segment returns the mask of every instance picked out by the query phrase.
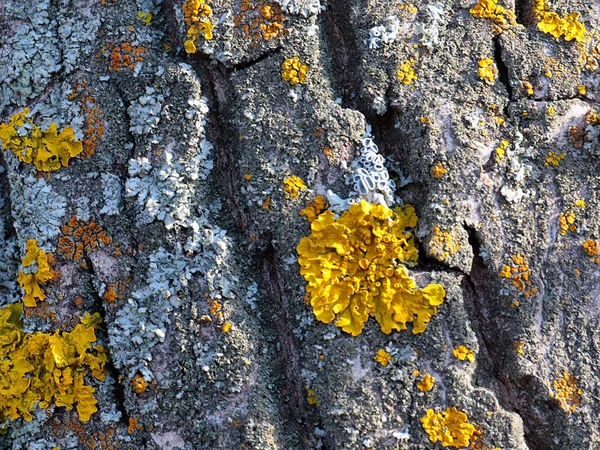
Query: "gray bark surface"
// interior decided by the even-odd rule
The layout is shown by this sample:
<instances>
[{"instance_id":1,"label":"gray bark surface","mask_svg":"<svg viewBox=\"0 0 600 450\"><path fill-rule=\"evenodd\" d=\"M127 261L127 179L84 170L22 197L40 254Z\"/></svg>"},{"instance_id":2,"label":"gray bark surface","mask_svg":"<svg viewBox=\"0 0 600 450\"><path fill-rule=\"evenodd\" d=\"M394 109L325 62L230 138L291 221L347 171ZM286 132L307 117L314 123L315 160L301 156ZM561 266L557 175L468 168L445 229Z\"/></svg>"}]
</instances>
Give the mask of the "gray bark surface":
<instances>
[{"instance_id":1,"label":"gray bark surface","mask_svg":"<svg viewBox=\"0 0 600 450\"><path fill-rule=\"evenodd\" d=\"M295 0L253 1L283 10L283 31L270 39L248 37L237 22L254 24L238 0L211 0L214 38L190 55L183 50L186 29L178 0L0 0L0 100L3 123L28 106L39 125L72 126L82 139L90 113L103 126L93 155L72 160L68 167L42 175L7 151L0 151L0 305L22 300L17 281L28 238L55 255L58 278L43 287L47 297L24 318L26 332L71 329L85 311L103 315L97 341L108 349L110 361L105 382L90 378L100 410L85 424L64 408L37 409L33 421L7 421L0 447L8 449L442 449L431 441L418 420L430 409L459 408L481 432L470 448L519 450L600 449L598 264L584 252L583 241L599 239L599 132L585 122L599 95L597 72L581 66L580 55L585 45L540 33L533 20L533 2L505 0L502 5L517 12L517 24L499 35L487 21L469 14L473 1L444 0L416 2L414 14L400 0ZM368 124L398 186L395 196L416 208L420 263L409 270L421 287L430 282L442 283L448 294L424 333L383 333L373 318L356 338L316 319L304 297L306 284L298 268L296 248L311 226L299 211L328 189L346 198L351 188L346 182ZM82 221L94 219L113 241L85 251L80 262L57 255L62 228L73 216ZM599 4L580 0L555 0L550 6L561 14L578 12L589 31L600 19ZM526 257L530 283L521 291L500 274L517 254ZM310 67L306 84L291 86L282 79L282 62L296 55ZM581 390L572 412L560 407L555 384L568 372ZM396 38L369 49L370 29L390 23L390 16L399 20ZM141 60L114 71L114 47L140 49ZM498 72L496 82L486 83L478 75L478 60L490 57ZM308 185L297 199L286 195L283 179L295 174ZM397 79L398 68L413 57L417 80L407 86ZM457 360L452 350L462 344L475 352L475 363ZM427 372L437 379L433 391L423 393L415 386ZM577 216L572 230L561 233L560 217L570 211ZM373 357L383 347L393 355L390 364L382 367ZM140 375L150 384L137 394L131 382ZM510 142L505 158L495 158L502 139ZM549 152L566 155L556 166L546 162ZM436 179L431 170L439 162L448 172ZM579 126L582 146L570 137ZM153 14L147 25L137 13ZM119 298L106 300L111 287Z\"/></svg>"}]
</instances>

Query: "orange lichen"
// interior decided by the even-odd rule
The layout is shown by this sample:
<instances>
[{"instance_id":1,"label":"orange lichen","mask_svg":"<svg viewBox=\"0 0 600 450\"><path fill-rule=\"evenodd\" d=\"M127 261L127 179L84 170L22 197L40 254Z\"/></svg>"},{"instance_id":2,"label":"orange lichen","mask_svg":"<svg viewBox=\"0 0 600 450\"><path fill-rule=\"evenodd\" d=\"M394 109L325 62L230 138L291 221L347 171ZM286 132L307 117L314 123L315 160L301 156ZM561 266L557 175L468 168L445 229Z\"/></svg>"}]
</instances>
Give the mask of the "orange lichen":
<instances>
[{"instance_id":1,"label":"orange lichen","mask_svg":"<svg viewBox=\"0 0 600 450\"><path fill-rule=\"evenodd\" d=\"M507 140L502 140L499 145L495 150L495 160L496 162L500 162L504 157L509 146L510 146L510 142Z\"/></svg>"},{"instance_id":2,"label":"orange lichen","mask_svg":"<svg viewBox=\"0 0 600 450\"><path fill-rule=\"evenodd\" d=\"M285 60L282 64L282 79L292 85L305 84L308 72L308 66L300 60L298 56L294 56L293 58L289 58Z\"/></svg>"},{"instance_id":3,"label":"orange lichen","mask_svg":"<svg viewBox=\"0 0 600 450\"><path fill-rule=\"evenodd\" d=\"M460 345L456 347L455 347L453 351L453 356L459 360L463 361L466 360L470 361L472 363L476 362L475 361L475 356L472 350L467 347L464 345Z\"/></svg>"},{"instance_id":4,"label":"orange lichen","mask_svg":"<svg viewBox=\"0 0 600 450\"><path fill-rule=\"evenodd\" d=\"M72 440L74 436L77 440L77 450L116 450L121 448L119 438L114 429L110 428L106 429L104 428L100 431L92 432L85 424L78 421L74 421L62 416L59 418L53 418L48 421L50 425L49 430L56 438L63 440Z\"/></svg>"},{"instance_id":5,"label":"orange lichen","mask_svg":"<svg viewBox=\"0 0 600 450\"><path fill-rule=\"evenodd\" d=\"M305 216L308 221L312 223L315 219L327 209L329 205L326 199L321 196L316 196L313 202L308 205L300 211L300 215Z\"/></svg>"},{"instance_id":6,"label":"orange lichen","mask_svg":"<svg viewBox=\"0 0 600 450\"><path fill-rule=\"evenodd\" d=\"M383 332L388 334L395 330L405 330L409 322L413 323L413 334L422 333L445 296L445 289L439 284L430 284L422 289L417 288L415 280L409 276L405 264L416 265L418 254L413 235L406 230L417 225L417 219L412 206L405 206L394 211L382 205L375 205L363 201L353 205L336 220L334 212L326 211L311 223L311 235L302 239L297 248L300 272L308 283L306 288L316 318L325 323L335 322L342 330L355 336L361 333L369 316L375 317Z\"/></svg>"},{"instance_id":7,"label":"orange lichen","mask_svg":"<svg viewBox=\"0 0 600 450\"><path fill-rule=\"evenodd\" d=\"M581 404L581 397L583 393L582 389L579 388L577 379L571 374L565 371L562 376L560 376L553 381L553 390L550 388L550 397L551 397L558 401L560 408L566 413L570 414L576 410Z\"/></svg>"},{"instance_id":8,"label":"orange lichen","mask_svg":"<svg viewBox=\"0 0 600 450\"><path fill-rule=\"evenodd\" d=\"M582 245L584 249L588 256L592 257L596 257L600 255L600 250L599 245L597 240L590 240L592 239L584 241Z\"/></svg>"},{"instance_id":9,"label":"orange lichen","mask_svg":"<svg viewBox=\"0 0 600 450\"><path fill-rule=\"evenodd\" d=\"M531 274L526 257L520 254L517 254L511 257L512 263L511 265L504 265L500 273L501 278L510 279L514 287L518 290L524 293L527 297L531 297L537 293L537 288L532 287L532 282L530 279Z\"/></svg>"},{"instance_id":10,"label":"orange lichen","mask_svg":"<svg viewBox=\"0 0 600 450\"><path fill-rule=\"evenodd\" d=\"M137 373L131 381L131 385L134 392L138 394L144 393L146 390L148 386L148 384L141 374Z\"/></svg>"},{"instance_id":11,"label":"orange lichen","mask_svg":"<svg viewBox=\"0 0 600 450\"><path fill-rule=\"evenodd\" d=\"M196 53L197 49L196 44L201 36L205 40L212 40L214 26L210 19L212 13L212 9L205 0L188 0L182 5L182 9L184 16L184 21L187 27L187 38L184 43L184 50L189 54Z\"/></svg>"},{"instance_id":12,"label":"orange lichen","mask_svg":"<svg viewBox=\"0 0 600 450\"><path fill-rule=\"evenodd\" d=\"M0 124L0 138L5 149L11 151L21 163L34 164L38 171L45 172L55 171L63 167L67 167L70 159L81 154L83 148L81 142L75 139L73 127L65 127L59 134L57 130L57 123L53 123L44 131L33 123L33 119L30 115L30 110L26 108L21 112L13 115L8 124Z\"/></svg>"},{"instance_id":13,"label":"orange lichen","mask_svg":"<svg viewBox=\"0 0 600 450\"><path fill-rule=\"evenodd\" d=\"M53 279L54 275L50 267L48 256L45 251L39 248L35 239L29 239L26 244L26 253L22 261L23 268L20 272L18 278L18 282L25 293L22 300L24 305L28 307L33 307L37 306L36 299L42 301L46 298L39 284L44 284Z\"/></svg>"},{"instance_id":14,"label":"orange lichen","mask_svg":"<svg viewBox=\"0 0 600 450\"><path fill-rule=\"evenodd\" d=\"M428 245L430 254L438 260L443 261L455 254L461 249L460 244L456 243L452 235L449 232L442 230L437 224L433 229Z\"/></svg>"},{"instance_id":15,"label":"orange lichen","mask_svg":"<svg viewBox=\"0 0 600 450\"><path fill-rule=\"evenodd\" d=\"M570 211L566 211L565 213L561 213L559 218L560 234L565 236L568 231L574 232L577 231L576 216L574 212Z\"/></svg>"},{"instance_id":16,"label":"orange lichen","mask_svg":"<svg viewBox=\"0 0 600 450\"><path fill-rule=\"evenodd\" d=\"M384 349L379 349L375 355L374 360L383 366L387 366L392 359L392 358L391 354Z\"/></svg>"},{"instance_id":17,"label":"orange lichen","mask_svg":"<svg viewBox=\"0 0 600 450\"><path fill-rule=\"evenodd\" d=\"M479 0L477 4L472 8L470 10L471 15L477 18L489 20L493 25L493 31L497 33L507 30L512 26L516 25L516 14L511 10L507 9L500 5L498 5L498 0Z\"/></svg>"},{"instance_id":18,"label":"orange lichen","mask_svg":"<svg viewBox=\"0 0 600 450\"><path fill-rule=\"evenodd\" d=\"M307 187L302 179L296 176L290 176L283 179L284 186L283 188L286 193L286 199L293 198L299 198L299 191L306 189Z\"/></svg>"},{"instance_id":19,"label":"orange lichen","mask_svg":"<svg viewBox=\"0 0 600 450\"><path fill-rule=\"evenodd\" d=\"M420 418L421 425L429 436L431 442L435 443L440 442L443 447L450 447L459 448L469 446L469 441L475 431L475 426L468 422L468 417L465 413L454 408L449 408L437 414L433 409L428 409L425 415Z\"/></svg>"},{"instance_id":20,"label":"orange lichen","mask_svg":"<svg viewBox=\"0 0 600 450\"><path fill-rule=\"evenodd\" d=\"M533 6L533 11L537 21L537 28L544 33L549 34L556 38L564 37L565 41L570 41L574 39L579 42L583 41L586 31L585 27L578 19L580 14L575 12L561 17L555 12L550 10L548 2L544 0L536 0Z\"/></svg>"},{"instance_id":21,"label":"orange lichen","mask_svg":"<svg viewBox=\"0 0 600 450\"><path fill-rule=\"evenodd\" d=\"M423 392L428 392L432 390L435 384L435 378L430 374L425 374L422 380L416 385L417 389L418 389Z\"/></svg>"},{"instance_id":22,"label":"orange lichen","mask_svg":"<svg viewBox=\"0 0 600 450\"><path fill-rule=\"evenodd\" d=\"M436 179L437 179L448 173L448 170L444 168L444 167L441 163L437 163L436 165L432 167L432 173Z\"/></svg>"},{"instance_id":23,"label":"orange lichen","mask_svg":"<svg viewBox=\"0 0 600 450\"><path fill-rule=\"evenodd\" d=\"M252 47L256 47L261 40L267 40L272 39L285 33L284 24L285 18L282 10L278 4L267 1L261 0L253 2L250 0L242 0L241 9L234 19L236 33L247 38L252 39Z\"/></svg>"},{"instance_id":24,"label":"orange lichen","mask_svg":"<svg viewBox=\"0 0 600 450\"><path fill-rule=\"evenodd\" d=\"M137 419L131 417L130 416L127 430L130 435L137 431L141 430L143 428L142 427Z\"/></svg>"},{"instance_id":25,"label":"orange lichen","mask_svg":"<svg viewBox=\"0 0 600 450\"><path fill-rule=\"evenodd\" d=\"M63 234L59 241L57 253L67 259L78 261L82 259L85 253L88 253L94 250L101 244L108 244L112 242L112 238L108 236L101 226L96 224L94 219L84 221L78 220L76 216L72 216L68 223L60 228Z\"/></svg>"},{"instance_id":26,"label":"orange lichen","mask_svg":"<svg viewBox=\"0 0 600 450\"><path fill-rule=\"evenodd\" d=\"M68 98L73 99L79 97L80 106L85 116L85 121L83 147L83 151L81 157L89 157L94 155L98 144L104 133L104 127L103 116L94 98L89 92L87 86L87 81L84 79L73 84L74 93Z\"/></svg>"},{"instance_id":27,"label":"orange lichen","mask_svg":"<svg viewBox=\"0 0 600 450\"><path fill-rule=\"evenodd\" d=\"M498 70L495 65L495 64L491 58L486 58L478 60L478 75L481 79L490 84L494 83L498 74Z\"/></svg>"},{"instance_id":28,"label":"orange lichen","mask_svg":"<svg viewBox=\"0 0 600 450\"><path fill-rule=\"evenodd\" d=\"M307 388L307 400L309 405L313 405L318 406L320 405L316 396L315 395L314 390L311 388Z\"/></svg>"},{"instance_id":29,"label":"orange lichen","mask_svg":"<svg viewBox=\"0 0 600 450\"><path fill-rule=\"evenodd\" d=\"M518 354L522 355L523 353L524 343L523 343L519 341L514 341L516 342L513 342L514 347L514 351Z\"/></svg>"},{"instance_id":30,"label":"orange lichen","mask_svg":"<svg viewBox=\"0 0 600 450\"><path fill-rule=\"evenodd\" d=\"M414 68L416 63L416 59L409 59L401 64L397 72L397 76L400 82L405 85L409 85L418 79L415 73Z\"/></svg>"},{"instance_id":31,"label":"orange lichen","mask_svg":"<svg viewBox=\"0 0 600 450\"><path fill-rule=\"evenodd\" d=\"M133 70L136 64L143 61L146 53L147 49L141 46L135 47L128 43L124 43L116 47L109 43L109 48L111 51L109 57L109 71L115 71L119 72L128 69Z\"/></svg>"},{"instance_id":32,"label":"orange lichen","mask_svg":"<svg viewBox=\"0 0 600 450\"><path fill-rule=\"evenodd\" d=\"M32 412L36 405L41 408L47 408L53 404L72 410L75 404L81 421L88 421L93 413L97 411L93 388L85 384L84 377L89 369L94 378L102 381L105 377L105 364L108 358L102 346L92 345L96 340L94 329L101 319L97 313L92 316L86 314L78 325L70 332L56 330L53 334L39 333L23 333L20 317L23 311L22 304L12 304L0 309L0 360L2 360L2 375L0 379L0 421L15 420L21 417L28 421L32 420Z\"/></svg>"}]
</instances>

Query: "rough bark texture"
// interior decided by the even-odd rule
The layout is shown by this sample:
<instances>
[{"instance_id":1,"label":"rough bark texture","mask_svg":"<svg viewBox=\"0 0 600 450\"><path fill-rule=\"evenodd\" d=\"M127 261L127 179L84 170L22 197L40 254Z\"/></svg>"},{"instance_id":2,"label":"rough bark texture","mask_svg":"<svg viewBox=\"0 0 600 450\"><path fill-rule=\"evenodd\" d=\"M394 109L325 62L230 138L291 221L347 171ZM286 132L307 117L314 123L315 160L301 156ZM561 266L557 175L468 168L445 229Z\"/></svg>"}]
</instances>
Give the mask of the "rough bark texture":
<instances>
[{"instance_id":1,"label":"rough bark texture","mask_svg":"<svg viewBox=\"0 0 600 450\"><path fill-rule=\"evenodd\" d=\"M22 294L16 282L28 238L56 255L58 278L43 287L48 298L26 312L26 331L71 329L85 311L100 313L104 319L98 337L112 357L106 382L90 379L100 410L85 424L64 408L38 409L33 421L8 421L0 443L2 449L419 449L442 448L430 441L419 420L428 409L459 408L480 429L472 448L550 450L600 448L599 317L598 263L583 250L582 242L599 238L598 132L584 118L596 106L598 74L580 62L581 52L597 44L556 39L536 29L532 2L505 0L504 7L516 10L518 24L497 35L488 21L470 15L474 1L446 0L415 2L416 12L399 0L283 0L283 31L270 38L252 36L261 6L280 7L265 1L211 0L214 37L189 55L183 49L186 30L179 0L0 0L0 75L2 122L28 106L39 125L72 126L80 140L98 139L93 153L49 174L37 174L34 166L18 162L9 150L0 153L0 304L20 301ZM420 264L411 270L421 286L434 279L446 288L446 298L424 333L414 335L408 330L385 335L372 319L357 338L316 320L304 297L305 282L298 270L296 246L311 226L298 212L327 189L344 196L350 189L345 180L367 125L400 182L396 195L417 209ZM94 219L113 240L86 251L78 262L61 256L58 249L62 228L74 216L82 222ZM578 11L589 31L600 21L598 4L579 0L554 0L550 6L561 14ZM282 61L296 55L309 66L307 83L292 87L282 79ZM555 380L571 373L582 392L572 398L573 412L560 407ZM396 38L369 49L370 29L389 23L389 16L399 20ZM285 196L283 179L297 175L308 185L298 199ZM491 57L498 72L495 83L487 83L478 76L478 60ZM412 57L417 80L407 86L397 79L398 68ZM499 273L514 266L531 275L522 288ZM457 360L452 351L461 344L475 351L475 363ZM415 387L426 372L435 375L435 389L423 393ZM392 362L384 367L373 360L381 347L391 352ZM135 392L131 383L138 375L150 384L143 392ZM571 230L560 227L567 211L576 214ZM549 152L566 155L555 165L547 163ZM431 169L438 163L448 172L436 179ZM496 150L504 139L510 142L503 158ZM528 268L514 262L515 255L524 255ZM137 12L153 14L147 25Z\"/></svg>"}]
</instances>

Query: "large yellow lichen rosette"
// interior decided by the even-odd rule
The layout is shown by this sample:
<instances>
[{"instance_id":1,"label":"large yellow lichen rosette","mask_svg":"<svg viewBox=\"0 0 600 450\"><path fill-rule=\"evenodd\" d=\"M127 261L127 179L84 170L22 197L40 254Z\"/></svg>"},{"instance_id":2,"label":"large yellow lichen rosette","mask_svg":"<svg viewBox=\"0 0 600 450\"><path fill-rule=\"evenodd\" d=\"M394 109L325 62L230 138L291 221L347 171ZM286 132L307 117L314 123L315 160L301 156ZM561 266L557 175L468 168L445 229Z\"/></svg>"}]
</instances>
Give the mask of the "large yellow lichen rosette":
<instances>
[{"instance_id":1,"label":"large yellow lichen rosette","mask_svg":"<svg viewBox=\"0 0 600 450\"><path fill-rule=\"evenodd\" d=\"M422 289L417 288L415 280L409 275L405 265L414 266L419 258L413 235L406 229L416 226L417 220L413 206L405 206L394 211L384 206L363 201L353 205L337 219L332 211L321 213L312 223L310 236L302 238L297 248L300 272L308 283L306 289L316 318L325 323L335 322L342 330L355 336L361 333L369 316L375 317L384 333L388 334L395 330L405 330L409 322L413 323L413 334L422 333L445 296L445 289L439 284L430 284Z\"/></svg>"}]
</instances>

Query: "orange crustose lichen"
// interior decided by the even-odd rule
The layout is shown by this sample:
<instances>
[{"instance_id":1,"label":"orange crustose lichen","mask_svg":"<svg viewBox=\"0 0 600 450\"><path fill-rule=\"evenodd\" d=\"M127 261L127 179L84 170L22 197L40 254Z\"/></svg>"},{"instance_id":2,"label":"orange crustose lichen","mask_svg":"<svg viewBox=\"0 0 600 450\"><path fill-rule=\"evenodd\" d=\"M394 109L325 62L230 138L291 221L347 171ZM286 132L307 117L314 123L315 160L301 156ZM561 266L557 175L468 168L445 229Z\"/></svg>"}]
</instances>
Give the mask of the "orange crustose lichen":
<instances>
[{"instance_id":1,"label":"orange crustose lichen","mask_svg":"<svg viewBox=\"0 0 600 450\"><path fill-rule=\"evenodd\" d=\"M555 379L552 388L550 392L550 396L559 402L559 405L562 410L569 414L575 411L580 405L583 392L578 386L576 377L565 371L562 376Z\"/></svg>"},{"instance_id":2,"label":"orange crustose lichen","mask_svg":"<svg viewBox=\"0 0 600 450\"><path fill-rule=\"evenodd\" d=\"M285 18L280 6L275 3L261 0L256 1L242 0L241 9L234 19L236 33L247 38L252 39L252 47L256 47L261 40L265 40L272 39L285 33L284 24Z\"/></svg>"},{"instance_id":3,"label":"orange crustose lichen","mask_svg":"<svg viewBox=\"0 0 600 450\"><path fill-rule=\"evenodd\" d=\"M395 330L404 330L411 321L415 334L425 331L426 325L443 302L445 291L440 284L430 284L422 289L417 288L415 280L409 276L406 265L416 265L418 255L413 236L407 229L416 226L417 218L411 205L399 208L394 211L382 205L376 205L363 201L353 205L337 219L332 211L326 211L311 223L311 234L301 240L297 248L300 271L307 282L306 290L316 318L325 323L335 322L342 330L355 336L361 333L369 316L375 317L383 332L388 334Z\"/></svg>"},{"instance_id":4,"label":"orange crustose lichen","mask_svg":"<svg viewBox=\"0 0 600 450\"><path fill-rule=\"evenodd\" d=\"M28 421L32 420L34 407L47 408L52 405L63 406L70 410L76 405L80 421L88 421L93 413L97 411L93 388L85 384L84 377L90 369L93 377L101 381L105 379L105 364L108 359L104 347L92 344L97 340L94 330L101 320L100 316L96 313L92 316L86 314L70 333L57 330L52 334L38 332L32 333L24 333L20 317L23 311L22 304L11 304L0 309L0 360L2 360L2 376L0 376L0 421L15 420L21 417Z\"/></svg>"},{"instance_id":5,"label":"orange crustose lichen","mask_svg":"<svg viewBox=\"0 0 600 450\"><path fill-rule=\"evenodd\" d=\"M84 79L77 82L73 85L74 91L69 98L71 100L79 97L80 106L85 116L84 134L82 158L85 156L89 157L94 155L98 144L104 133L104 124L102 114L94 98L89 92L87 88L87 81Z\"/></svg>"},{"instance_id":6,"label":"orange crustose lichen","mask_svg":"<svg viewBox=\"0 0 600 450\"><path fill-rule=\"evenodd\" d=\"M298 198L300 191L306 189L307 187L304 182L300 177L294 176L290 176L283 179L284 186L284 190L286 193L286 198Z\"/></svg>"},{"instance_id":7,"label":"orange crustose lichen","mask_svg":"<svg viewBox=\"0 0 600 450\"><path fill-rule=\"evenodd\" d=\"M67 167L70 159L82 153L82 143L75 139L74 129L66 126L59 134L57 130L57 123L53 123L44 131L33 123L33 119L30 115L30 110L26 108L21 112L14 115L7 124L0 124L0 138L5 149L11 151L21 163L34 164L38 171L45 172L55 171L63 167Z\"/></svg>"},{"instance_id":8,"label":"orange crustose lichen","mask_svg":"<svg viewBox=\"0 0 600 450\"><path fill-rule=\"evenodd\" d=\"M472 8L470 10L471 15L477 18L489 20L493 25L494 32L499 33L508 29L512 26L516 25L516 17L513 11L498 4L498 0L479 0L477 4Z\"/></svg>"},{"instance_id":9,"label":"orange crustose lichen","mask_svg":"<svg viewBox=\"0 0 600 450\"><path fill-rule=\"evenodd\" d=\"M428 409L425 415L420 418L421 425L429 436L431 442L435 443L440 442L443 447L449 447L460 448L469 446L469 442L475 431L475 426L468 422L468 417L465 413L454 408L449 408L437 414L433 409Z\"/></svg>"},{"instance_id":10,"label":"orange crustose lichen","mask_svg":"<svg viewBox=\"0 0 600 450\"><path fill-rule=\"evenodd\" d=\"M53 279L54 275L50 267L48 256L45 251L39 248L35 239L29 239L26 244L26 253L22 261L23 269L19 272L18 281L21 287L25 292L23 299L23 304L28 307L33 307L37 306L36 299L41 301L45 299L45 295L40 286Z\"/></svg>"},{"instance_id":11,"label":"orange crustose lichen","mask_svg":"<svg viewBox=\"0 0 600 450\"><path fill-rule=\"evenodd\" d=\"M537 20L537 26L539 30L556 38L564 37L566 41L576 40L580 42L584 40L586 30L585 26L579 20L579 13L574 12L561 17L555 12L550 10L548 2L544 0L535 0L533 7L534 14Z\"/></svg>"},{"instance_id":12,"label":"orange crustose lichen","mask_svg":"<svg viewBox=\"0 0 600 450\"><path fill-rule=\"evenodd\" d=\"M78 261L83 258L85 252L89 252L97 248L99 244L108 244L112 242L112 238L108 236L101 226L96 224L94 220L84 221L80 221L76 216L72 216L68 223L60 228L63 234L59 241L57 253L67 259Z\"/></svg>"},{"instance_id":13,"label":"orange crustose lichen","mask_svg":"<svg viewBox=\"0 0 600 450\"><path fill-rule=\"evenodd\" d=\"M118 46L114 46L110 45L111 52L109 56L109 71L115 71L119 72L128 69L133 70L138 62L142 62L147 49L140 46L135 47L128 43L124 43Z\"/></svg>"},{"instance_id":14,"label":"orange crustose lichen","mask_svg":"<svg viewBox=\"0 0 600 450\"><path fill-rule=\"evenodd\" d=\"M537 288L532 287L532 281L529 279L531 274L526 257L520 254L517 254L511 257L512 263L511 265L504 265L500 273L500 276L507 279L510 279L514 287L518 290L524 293L527 297L531 297L537 293Z\"/></svg>"},{"instance_id":15,"label":"orange crustose lichen","mask_svg":"<svg viewBox=\"0 0 600 450\"><path fill-rule=\"evenodd\" d=\"M286 59L282 64L282 79L292 85L305 84L308 72L308 66L300 60L298 56L294 56L296 57Z\"/></svg>"}]
</instances>

